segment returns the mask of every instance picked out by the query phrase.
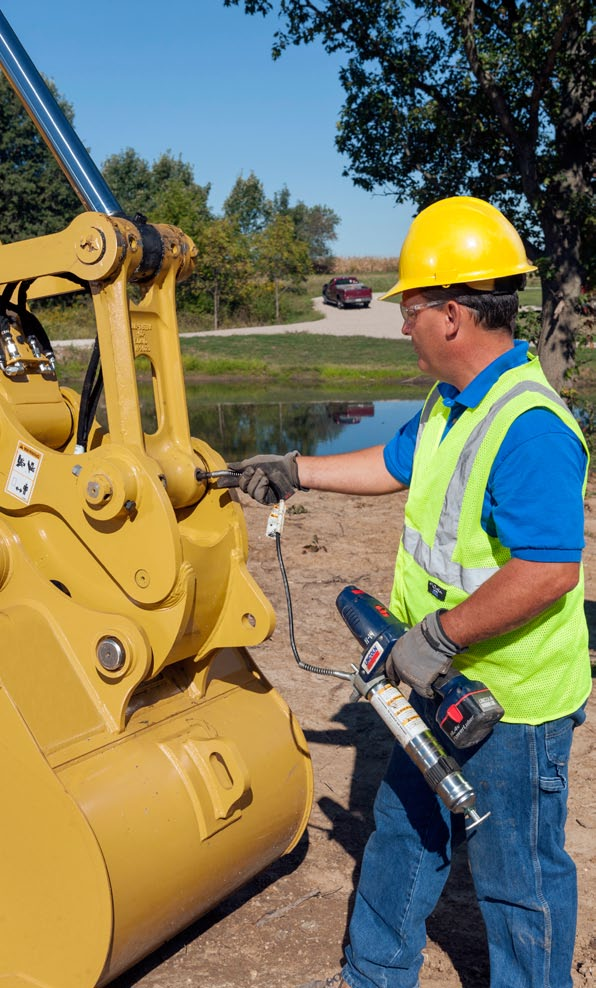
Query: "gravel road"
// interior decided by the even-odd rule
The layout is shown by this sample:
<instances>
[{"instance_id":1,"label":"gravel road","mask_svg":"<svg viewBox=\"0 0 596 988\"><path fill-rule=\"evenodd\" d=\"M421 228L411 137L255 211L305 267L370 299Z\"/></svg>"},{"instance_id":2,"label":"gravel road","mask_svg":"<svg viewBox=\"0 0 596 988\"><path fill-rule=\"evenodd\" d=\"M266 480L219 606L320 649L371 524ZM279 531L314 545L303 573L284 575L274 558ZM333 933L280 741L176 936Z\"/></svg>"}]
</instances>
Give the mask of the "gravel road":
<instances>
[{"instance_id":1,"label":"gravel road","mask_svg":"<svg viewBox=\"0 0 596 988\"><path fill-rule=\"evenodd\" d=\"M314 308L323 315L324 319L300 323L254 327L232 328L186 333L180 333L181 338L264 334L305 333L333 335L337 336L356 335L380 338L407 339L401 331L402 321L398 305L380 302L378 293L373 295L373 300L369 308L340 309L323 303L322 297L313 299ZM62 346L83 349L93 345L93 339L53 340L54 348Z\"/></svg>"},{"instance_id":2,"label":"gravel road","mask_svg":"<svg viewBox=\"0 0 596 988\"><path fill-rule=\"evenodd\" d=\"M313 299L314 308L324 316L324 320L311 321L303 323L258 327L213 330L202 332L181 334L184 338L217 335L221 336L258 334L301 333L309 333L341 336L350 335L361 335L379 338L408 339L401 332L402 321L399 307L394 304L379 301L381 293L373 294L373 300L369 308L339 309L335 306L324 304L322 297Z\"/></svg>"}]
</instances>

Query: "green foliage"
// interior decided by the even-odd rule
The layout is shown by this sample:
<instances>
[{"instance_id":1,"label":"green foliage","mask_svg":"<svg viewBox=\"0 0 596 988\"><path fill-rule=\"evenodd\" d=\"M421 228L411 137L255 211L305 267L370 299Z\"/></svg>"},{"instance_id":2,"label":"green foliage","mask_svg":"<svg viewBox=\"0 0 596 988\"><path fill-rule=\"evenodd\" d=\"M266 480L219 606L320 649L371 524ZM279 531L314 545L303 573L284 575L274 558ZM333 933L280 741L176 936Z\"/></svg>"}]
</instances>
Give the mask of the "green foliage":
<instances>
[{"instance_id":1,"label":"green foliage","mask_svg":"<svg viewBox=\"0 0 596 988\"><path fill-rule=\"evenodd\" d=\"M566 388L561 391L561 396L565 399L581 430L589 450L591 460L593 460L596 450L596 401L588 397L580 395L575 388Z\"/></svg>"},{"instance_id":2,"label":"green foliage","mask_svg":"<svg viewBox=\"0 0 596 988\"><path fill-rule=\"evenodd\" d=\"M541 316L540 312L533 309L521 310L518 314L516 322L516 338L527 340L534 346L538 345L541 329Z\"/></svg>"},{"instance_id":3,"label":"green foliage","mask_svg":"<svg viewBox=\"0 0 596 988\"><path fill-rule=\"evenodd\" d=\"M195 274L180 287L178 297L181 310L198 314L211 312L214 329L229 319L248 324L270 323L285 318L294 322L304 314L306 300L303 295L300 305L282 305L281 294L302 283L312 268L312 259L331 260L329 242L336 237L335 228L340 219L330 208L323 205L308 206L300 201L292 206L289 191L285 187L270 200L266 197L262 183L253 172L245 179L240 175L225 201L222 218L213 218L208 206L209 185L201 186L195 183L191 166L167 153L150 165L131 148L107 159L102 168L105 178L129 215L143 214L152 222L167 222L179 226L193 238L198 248Z\"/></svg>"},{"instance_id":4,"label":"green foliage","mask_svg":"<svg viewBox=\"0 0 596 988\"><path fill-rule=\"evenodd\" d=\"M491 201L505 212L525 238L530 258L544 257L551 276L543 275L544 298L542 337L549 340L541 355L556 386L572 362L578 325L575 303L582 290L594 285L596 164L594 67L596 48L593 0L542 0L540 4L517 0L497 4L462 0L322 0L316 5L306 0L224 0L225 5L242 5L248 14L278 12L280 27L274 35L273 56L277 57L289 46L319 41L329 53L343 52L347 58L339 74L345 93L336 142L349 161L348 173L358 186L392 193L399 202L413 201L421 208L447 195L471 194Z\"/></svg>"},{"instance_id":5,"label":"green foliage","mask_svg":"<svg viewBox=\"0 0 596 988\"><path fill-rule=\"evenodd\" d=\"M330 241L337 239L336 228L340 221L338 215L329 207L321 205L308 206L299 200L294 207L288 212L294 223L296 237L307 245L310 259L316 270L323 272L331 270L332 255Z\"/></svg>"},{"instance_id":6,"label":"green foliage","mask_svg":"<svg viewBox=\"0 0 596 988\"><path fill-rule=\"evenodd\" d=\"M576 362L572 370L567 376L566 385L561 391L561 395L566 401L583 432L592 460L596 454L596 396L594 388L594 378L596 327L596 295L582 295L578 301L578 308L581 319L581 334L578 340L579 349Z\"/></svg>"},{"instance_id":7,"label":"green foliage","mask_svg":"<svg viewBox=\"0 0 596 988\"><path fill-rule=\"evenodd\" d=\"M305 281L312 268L307 245L297 238L294 222L290 216L279 214L255 237L256 269L273 287L275 302L275 317L278 322L280 318L280 293Z\"/></svg>"},{"instance_id":8,"label":"green foliage","mask_svg":"<svg viewBox=\"0 0 596 988\"><path fill-rule=\"evenodd\" d=\"M340 221L338 215L329 207L320 204L309 206L300 200L295 205L291 205L291 194L286 186L274 194L273 199L269 200L259 179L251 172L248 178L239 177L224 204L224 216L234 222L241 233L248 235L255 234L265 229L280 215L292 219L296 238L307 245L311 261L318 270L329 270L332 257L330 242L337 238L336 228Z\"/></svg>"},{"instance_id":9,"label":"green foliage","mask_svg":"<svg viewBox=\"0 0 596 988\"><path fill-rule=\"evenodd\" d=\"M558 144L563 119L572 107L577 117L573 125L578 137L594 109L593 70L595 47L592 0L544 0L539 6L517 0L499 5L461 0L407 2L400 0L325 0L316 6L304 0L280 0L281 27L275 34L273 53L276 58L289 46L320 40L328 52L343 51L349 58L339 74L346 94L337 141L338 149L349 156L353 180L368 190L383 187L394 190L399 201L414 200L421 208L442 195L463 193L483 196L501 207L530 238L539 232L536 211L550 198L549 183L573 165L592 165L595 148L589 138L573 149ZM226 6L243 4L246 12L267 14L274 8L270 0L224 0ZM588 216L593 185L586 201L576 201L576 212Z\"/></svg>"},{"instance_id":10,"label":"green foliage","mask_svg":"<svg viewBox=\"0 0 596 988\"><path fill-rule=\"evenodd\" d=\"M172 224L180 227L192 237L196 237L211 216L208 204L210 185L201 186L195 182L192 166L168 152L164 153L151 165L131 147L109 157L104 163L102 170L104 177L125 211L130 217L140 213L151 222Z\"/></svg>"},{"instance_id":11,"label":"green foliage","mask_svg":"<svg viewBox=\"0 0 596 988\"><path fill-rule=\"evenodd\" d=\"M412 347L407 342L397 343L392 339L352 336L340 337L322 334L301 333L281 334L260 334L224 337L210 335L206 337L182 339L181 343L183 354L200 353L212 358L219 355L240 360L253 359L263 360L271 369L282 368L294 374L318 364L327 365L339 365L361 369L367 372L378 366L385 374L394 373L398 377L405 375L410 376L417 366L417 359Z\"/></svg>"},{"instance_id":12,"label":"green foliage","mask_svg":"<svg viewBox=\"0 0 596 988\"><path fill-rule=\"evenodd\" d=\"M56 232L65 227L81 209L79 200L18 99L4 77L0 75L0 189L1 207L0 238L1 242L11 242ZM73 120L73 108L61 98L50 81L48 85L69 121Z\"/></svg>"},{"instance_id":13,"label":"green foliage","mask_svg":"<svg viewBox=\"0 0 596 988\"><path fill-rule=\"evenodd\" d=\"M311 259L331 259L329 242L334 239L338 216L325 205L293 204L286 186L268 200L261 182L252 172L247 179L239 177L225 202L223 218L214 218L209 206L210 184L198 185L191 165L167 151L150 164L131 147L106 159L102 173L127 216L178 226L194 239L198 249L195 273L178 288L178 305L181 313L191 313L217 327L223 322L250 325L286 320L290 322L313 317L310 299L301 287L312 268ZM77 198L6 80L0 77L0 185L3 223L0 238L9 241L51 233L64 228L80 209ZM93 317L88 303L80 298L34 304L57 339L82 338L94 335ZM72 108L56 95L68 119L73 122Z\"/></svg>"},{"instance_id":14,"label":"green foliage","mask_svg":"<svg viewBox=\"0 0 596 988\"><path fill-rule=\"evenodd\" d=\"M584 247L583 254L585 273L585 288L592 293L596 292L596 210L588 213L583 217L582 226L582 242Z\"/></svg>"},{"instance_id":15,"label":"green foliage","mask_svg":"<svg viewBox=\"0 0 596 988\"><path fill-rule=\"evenodd\" d=\"M102 167L102 172L105 179L127 214L131 216L138 214L147 214L153 203L153 183L150 165L131 147L119 153L111 155L104 163Z\"/></svg>"},{"instance_id":16,"label":"green foliage","mask_svg":"<svg viewBox=\"0 0 596 988\"><path fill-rule=\"evenodd\" d=\"M293 221L296 237L307 245L310 259L315 270L320 271L331 271L333 259L330 242L337 239L336 227L340 224L340 217L329 207L318 204L310 207L300 200L295 205L291 205L291 197L288 189L285 185L279 192L275 193L270 206L271 217L283 216L288 217Z\"/></svg>"},{"instance_id":17,"label":"green foliage","mask_svg":"<svg viewBox=\"0 0 596 988\"><path fill-rule=\"evenodd\" d=\"M232 221L224 218L203 225L196 241L198 252L192 284L210 295L213 301L213 327L218 329L222 300L231 308L245 300L250 267L248 240L240 234Z\"/></svg>"},{"instance_id":18,"label":"green foliage","mask_svg":"<svg viewBox=\"0 0 596 988\"><path fill-rule=\"evenodd\" d=\"M272 282L279 282L283 284L293 284L305 280L311 269L308 253L305 243L297 238L293 221L289 216L278 215L262 232L254 241L257 255L257 270Z\"/></svg>"},{"instance_id":19,"label":"green foliage","mask_svg":"<svg viewBox=\"0 0 596 988\"><path fill-rule=\"evenodd\" d=\"M224 203L224 217L234 223L242 234L251 235L263 229L271 215L271 207L266 196L261 182L252 171L246 180L240 175Z\"/></svg>"},{"instance_id":20,"label":"green foliage","mask_svg":"<svg viewBox=\"0 0 596 988\"><path fill-rule=\"evenodd\" d=\"M54 300L39 300L31 302L31 309L40 321L51 341L58 340L93 339L96 334L95 316L91 298L87 295L82 293L76 293L66 299Z\"/></svg>"},{"instance_id":21,"label":"green foliage","mask_svg":"<svg viewBox=\"0 0 596 988\"><path fill-rule=\"evenodd\" d=\"M354 394L357 386L365 393L366 387L407 382L408 389L422 395L428 386L418 371L416 355L407 343L397 344L392 340L357 337L330 337L324 334L291 333L277 336L267 335L189 338L181 341L183 360L187 373L208 373L205 368L225 367L222 376L228 380L249 381L256 390L260 380L268 393L291 383L302 394L308 388L325 388L326 395L351 386Z\"/></svg>"}]
</instances>

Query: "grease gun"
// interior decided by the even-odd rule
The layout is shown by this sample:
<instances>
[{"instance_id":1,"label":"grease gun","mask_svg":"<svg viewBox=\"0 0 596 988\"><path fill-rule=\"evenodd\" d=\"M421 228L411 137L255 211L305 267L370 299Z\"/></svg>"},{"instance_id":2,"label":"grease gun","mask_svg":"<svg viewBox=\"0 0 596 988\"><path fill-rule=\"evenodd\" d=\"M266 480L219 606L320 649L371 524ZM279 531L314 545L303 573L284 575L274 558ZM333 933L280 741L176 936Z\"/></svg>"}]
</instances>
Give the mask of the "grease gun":
<instances>
[{"instance_id":1,"label":"grease gun","mask_svg":"<svg viewBox=\"0 0 596 988\"><path fill-rule=\"evenodd\" d=\"M295 642L292 600L281 549L281 534L285 517L286 503L282 501L272 507L265 534L275 538L278 559L287 603L290 645L295 659L300 668L313 673L332 676L349 681L353 688L352 699L363 697L371 704L406 753L420 770L431 789L439 796L449 811L464 814L467 833L490 815L481 816L476 809L476 795L473 788L465 778L457 761L447 754L424 720L415 710L399 688L388 680L384 673L386 659L394 644L409 629L374 598L353 586L346 587L337 597L336 605L346 624L365 649L358 665L348 672L310 664L302 661ZM483 684L474 684L479 690L463 688L466 678L454 672L457 683L453 692L448 689L448 677L442 677L443 702L438 712L442 710L443 730L451 722L458 723L460 712L469 725L469 734L474 734L474 741L467 740L468 745L487 735L503 711ZM475 692L484 699L485 710L471 712L468 705L454 713L464 694L468 700Z\"/></svg>"},{"instance_id":2,"label":"grease gun","mask_svg":"<svg viewBox=\"0 0 596 988\"><path fill-rule=\"evenodd\" d=\"M281 535L285 518L286 502L282 500L273 506L267 522L266 535L275 538L278 559L287 605L290 643L295 660L301 669L317 674L336 677L350 682L353 688L352 699L357 700L363 697L368 701L450 812L464 815L466 832L471 831L491 814L480 815L476 808L476 795L472 786L465 778L457 761L445 751L427 724L396 685L385 676L385 662L396 641L408 631L408 627L397 619L375 598L354 586L348 586L337 596L336 605L345 622L364 649L358 666L352 664L352 672L343 671L306 663L301 659L295 642L292 600L281 549ZM457 747L466 747L483 739L503 714L503 710L484 684L471 682L453 669L451 676L440 677L432 686L442 699L437 711L437 723ZM202 479L216 479L236 471L202 472Z\"/></svg>"}]
</instances>

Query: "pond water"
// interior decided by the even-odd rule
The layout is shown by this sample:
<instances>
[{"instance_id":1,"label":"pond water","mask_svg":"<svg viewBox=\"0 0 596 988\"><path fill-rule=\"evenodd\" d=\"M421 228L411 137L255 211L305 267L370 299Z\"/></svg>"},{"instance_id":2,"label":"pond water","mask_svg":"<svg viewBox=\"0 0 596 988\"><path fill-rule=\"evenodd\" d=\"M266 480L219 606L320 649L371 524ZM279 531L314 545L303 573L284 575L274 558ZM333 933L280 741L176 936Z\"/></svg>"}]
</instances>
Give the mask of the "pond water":
<instances>
[{"instance_id":1,"label":"pond water","mask_svg":"<svg viewBox=\"0 0 596 988\"><path fill-rule=\"evenodd\" d=\"M296 402L290 401L201 403L188 401L191 434L206 441L228 461L239 460L257 453L282 452L298 448L304 456L347 452L388 441L400 427L421 408L422 400L330 401Z\"/></svg>"}]
</instances>

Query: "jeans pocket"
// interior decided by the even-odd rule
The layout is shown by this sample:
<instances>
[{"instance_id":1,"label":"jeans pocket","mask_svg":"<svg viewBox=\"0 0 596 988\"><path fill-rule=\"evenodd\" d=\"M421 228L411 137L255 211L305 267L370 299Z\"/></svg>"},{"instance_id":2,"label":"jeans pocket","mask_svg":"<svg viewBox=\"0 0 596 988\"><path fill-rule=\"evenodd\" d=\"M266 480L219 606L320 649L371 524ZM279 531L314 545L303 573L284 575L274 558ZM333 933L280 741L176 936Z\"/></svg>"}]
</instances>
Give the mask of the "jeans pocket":
<instances>
[{"instance_id":1,"label":"jeans pocket","mask_svg":"<svg viewBox=\"0 0 596 988\"><path fill-rule=\"evenodd\" d=\"M543 724L542 726L544 743L544 757L540 759L540 773L539 780L540 788L545 792L559 792L567 789L568 781L568 767L574 722L571 716Z\"/></svg>"}]
</instances>

